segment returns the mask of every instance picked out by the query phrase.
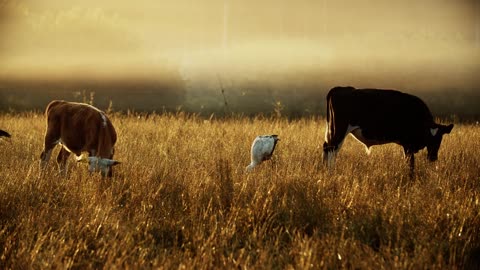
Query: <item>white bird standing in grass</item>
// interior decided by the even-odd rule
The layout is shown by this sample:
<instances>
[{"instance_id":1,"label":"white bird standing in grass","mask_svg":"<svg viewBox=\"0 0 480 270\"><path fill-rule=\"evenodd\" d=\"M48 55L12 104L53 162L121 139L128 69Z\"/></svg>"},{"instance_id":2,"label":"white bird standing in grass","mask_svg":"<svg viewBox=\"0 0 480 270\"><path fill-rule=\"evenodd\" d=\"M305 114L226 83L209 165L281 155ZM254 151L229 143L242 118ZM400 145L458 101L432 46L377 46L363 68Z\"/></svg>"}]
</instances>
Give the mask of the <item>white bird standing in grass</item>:
<instances>
[{"instance_id":1,"label":"white bird standing in grass","mask_svg":"<svg viewBox=\"0 0 480 270\"><path fill-rule=\"evenodd\" d=\"M252 144L251 149L251 163L246 167L246 171L249 172L256 166L263 162L263 161L268 160L271 158L276 145L279 140L278 135L262 135L256 137Z\"/></svg>"}]
</instances>

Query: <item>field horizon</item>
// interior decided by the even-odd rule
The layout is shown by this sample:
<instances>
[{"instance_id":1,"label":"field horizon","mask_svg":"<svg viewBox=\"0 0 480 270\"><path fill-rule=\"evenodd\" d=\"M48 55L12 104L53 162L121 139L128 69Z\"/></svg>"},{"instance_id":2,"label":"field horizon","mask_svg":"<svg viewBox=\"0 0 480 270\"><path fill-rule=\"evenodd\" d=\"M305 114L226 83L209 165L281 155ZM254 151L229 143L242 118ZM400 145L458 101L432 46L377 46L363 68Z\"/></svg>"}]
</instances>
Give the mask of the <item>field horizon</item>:
<instances>
[{"instance_id":1,"label":"field horizon","mask_svg":"<svg viewBox=\"0 0 480 270\"><path fill-rule=\"evenodd\" d=\"M45 129L45 118L42 113L0 113L0 128L12 133L12 138L0 140L0 227L0 269L166 268L199 269L225 268L296 269L478 269L480 264L480 132L478 121L469 123L456 122L452 133L444 137L438 161L434 163L426 161L426 150L416 154L416 177L409 180L407 167L400 145L373 146L371 155L366 154L363 146L348 136L338 156L335 169L328 171L321 164L325 119L321 117L290 119L283 117L254 117L206 118L182 112L160 114L108 113L119 135L114 158L123 163L117 166L111 179L89 174L84 164L77 164L70 156L67 176L58 174L55 162L59 147L55 149L44 177L39 177L39 160ZM260 165L251 173L245 175L245 168L250 162L250 143L260 134L278 134L280 139L272 159Z\"/></svg>"}]
</instances>

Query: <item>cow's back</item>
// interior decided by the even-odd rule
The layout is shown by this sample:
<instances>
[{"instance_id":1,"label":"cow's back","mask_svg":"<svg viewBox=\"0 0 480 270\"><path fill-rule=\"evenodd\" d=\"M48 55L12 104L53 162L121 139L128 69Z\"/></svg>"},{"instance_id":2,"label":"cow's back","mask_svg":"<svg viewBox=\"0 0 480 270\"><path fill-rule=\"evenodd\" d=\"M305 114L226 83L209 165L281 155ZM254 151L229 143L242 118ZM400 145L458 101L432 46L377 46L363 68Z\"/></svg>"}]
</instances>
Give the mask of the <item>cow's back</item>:
<instances>
[{"instance_id":1,"label":"cow's back","mask_svg":"<svg viewBox=\"0 0 480 270\"><path fill-rule=\"evenodd\" d=\"M405 129L415 127L417 128L429 126L433 123L433 118L427 106L422 100L415 96L394 90L360 89L352 92L352 99L353 103L351 113L352 124L358 124L364 126L381 128L384 127L395 127Z\"/></svg>"},{"instance_id":2,"label":"cow's back","mask_svg":"<svg viewBox=\"0 0 480 270\"><path fill-rule=\"evenodd\" d=\"M59 125L64 132L73 131L77 134L86 134L85 131L92 130L92 132L96 132L98 127L102 120L100 111L92 106L80 103L69 102L60 100L54 100L47 106L46 111L47 120L49 125L52 124Z\"/></svg>"},{"instance_id":3,"label":"cow's back","mask_svg":"<svg viewBox=\"0 0 480 270\"><path fill-rule=\"evenodd\" d=\"M92 106L85 104L58 100L54 100L46 107L46 112L48 127L53 132L57 133L63 144L74 153L79 154L83 151L88 151L91 149L98 149L100 144L107 144L113 146L117 139L115 130L112 124L108 118L103 112Z\"/></svg>"},{"instance_id":4,"label":"cow's back","mask_svg":"<svg viewBox=\"0 0 480 270\"><path fill-rule=\"evenodd\" d=\"M370 139L381 141L404 142L408 144L414 143L423 144L425 133L433 123L433 118L426 104L418 97L395 90L369 89L356 89L352 87L336 87L331 90L327 96L327 101L331 109L328 110L329 113L334 113L344 121L348 121L348 125L361 127L363 134Z\"/></svg>"}]
</instances>

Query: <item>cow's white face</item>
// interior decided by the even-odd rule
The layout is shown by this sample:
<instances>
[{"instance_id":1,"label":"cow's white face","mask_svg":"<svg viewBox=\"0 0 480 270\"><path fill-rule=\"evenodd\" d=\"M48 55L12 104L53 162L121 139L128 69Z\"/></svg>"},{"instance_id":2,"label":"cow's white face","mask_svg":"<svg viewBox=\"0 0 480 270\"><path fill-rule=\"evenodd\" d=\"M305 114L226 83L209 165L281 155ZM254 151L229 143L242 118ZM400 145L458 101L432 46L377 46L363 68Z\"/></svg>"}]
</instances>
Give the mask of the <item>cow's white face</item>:
<instances>
[{"instance_id":1,"label":"cow's white face","mask_svg":"<svg viewBox=\"0 0 480 270\"><path fill-rule=\"evenodd\" d=\"M120 162L111 159L94 157L88 157L89 169L90 172L96 172L100 171L102 175L103 176L107 176L109 172L111 167L116 165L120 163Z\"/></svg>"},{"instance_id":2,"label":"cow's white face","mask_svg":"<svg viewBox=\"0 0 480 270\"><path fill-rule=\"evenodd\" d=\"M104 158L95 157L95 156L86 157L83 155L79 157L77 157L77 161L80 162L88 162L88 169L91 173L100 171L102 175L103 176L108 176L112 166L114 166L118 164L120 164L120 162L115 160Z\"/></svg>"}]
</instances>

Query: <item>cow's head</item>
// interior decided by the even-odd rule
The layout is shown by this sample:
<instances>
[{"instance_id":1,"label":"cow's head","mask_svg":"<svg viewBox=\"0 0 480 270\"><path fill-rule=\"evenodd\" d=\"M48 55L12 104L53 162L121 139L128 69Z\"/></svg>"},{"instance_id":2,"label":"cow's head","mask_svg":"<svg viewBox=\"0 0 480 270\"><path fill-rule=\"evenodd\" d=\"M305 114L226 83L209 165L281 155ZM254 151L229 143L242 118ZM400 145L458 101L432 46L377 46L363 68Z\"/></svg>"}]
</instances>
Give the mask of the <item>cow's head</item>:
<instances>
[{"instance_id":1,"label":"cow's head","mask_svg":"<svg viewBox=\"0 0 480 270\"><path fill-rule=\"evenodd\" d=\"M77 161L82 162L88 162L89 166L89 172L92 172L91 173L100 171L102 176L111 176L111 167L121 163L120 162L115 160L93 156L86 157L82 155L81 157L77 159Z\"/></svg>"},{"instance_id":2,"label":"cow's head","mask_svg":"<svg viewBox=\"0 0 480 270\"><path fill-rule=\"evenodd\" d=\"M439 124L435 124L435 126L430 128L429 130L427 148L428 153L427 156L430 161L436 161L438 158L438 153L442 140L444 134L449 134L454 126L455 125L451 124L447 126Z\"/></svg>"}]
</instances>

